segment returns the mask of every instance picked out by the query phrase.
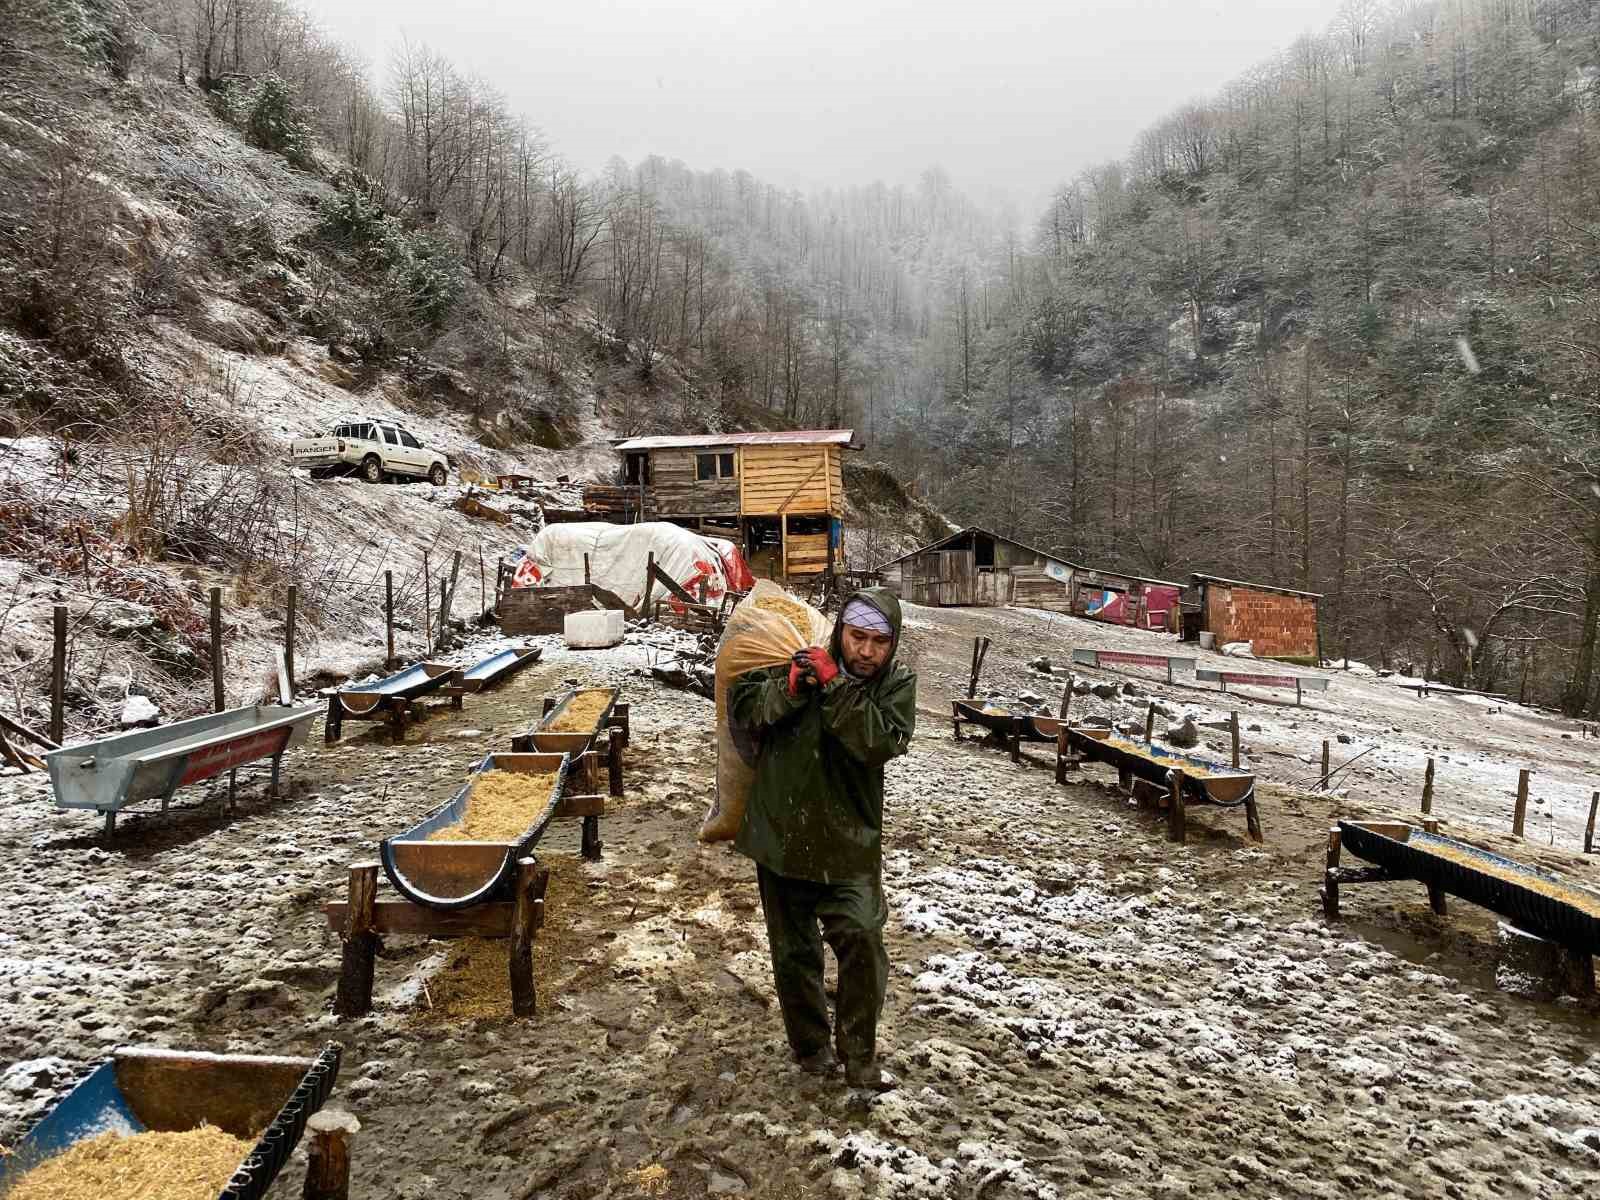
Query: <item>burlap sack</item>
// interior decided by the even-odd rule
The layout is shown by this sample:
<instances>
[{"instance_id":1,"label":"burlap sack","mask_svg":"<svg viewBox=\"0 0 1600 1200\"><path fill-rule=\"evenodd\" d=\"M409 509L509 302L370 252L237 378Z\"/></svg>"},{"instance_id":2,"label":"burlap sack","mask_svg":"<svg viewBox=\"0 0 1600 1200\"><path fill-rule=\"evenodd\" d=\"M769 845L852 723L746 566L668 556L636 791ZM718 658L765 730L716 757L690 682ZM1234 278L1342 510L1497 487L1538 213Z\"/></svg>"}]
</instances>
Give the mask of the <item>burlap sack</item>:
<instances>
[{"instance_id":1,"label":"burlap sack","mask_svg":"<svg viewBox=\"0 0 1600 1200\"><path fill-rule=\"evenodd\" d=\"M717 728L717 775L715 796L697 835L701 842L731 841L738 832L754 777L755 744L750 732L733 728L729 719L727 697L734 680L744 672L787 663L796 651L810 645L827 645L832 625L826 617L767 580L760 580L731 613L717 647L714 691ZM777 611L760 607L761 600L776 597L797 607L796 618L810 623L803 633L790 618Z\"/></svg>"}]
</instances>

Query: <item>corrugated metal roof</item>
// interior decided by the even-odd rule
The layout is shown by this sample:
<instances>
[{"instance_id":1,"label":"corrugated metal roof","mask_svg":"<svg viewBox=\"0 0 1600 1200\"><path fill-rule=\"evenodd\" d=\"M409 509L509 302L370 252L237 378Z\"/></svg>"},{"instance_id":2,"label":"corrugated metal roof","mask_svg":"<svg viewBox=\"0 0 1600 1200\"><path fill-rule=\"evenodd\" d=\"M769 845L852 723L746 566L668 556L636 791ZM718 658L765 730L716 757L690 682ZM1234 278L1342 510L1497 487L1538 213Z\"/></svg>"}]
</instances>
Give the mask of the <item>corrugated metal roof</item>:
<instances>
[{"instance_id":1,"label":"corrugated metal roof","mask_svg":"<svg viewBox=\"0 0 1600 1200\"><path fill-rule=\"evenodd\" d=\"M1012 538L1005 537L983 527L971 526L963 528L896 558L880 564L874 571L880 571L912 557L936 550L968 534L979 534L1020 547L1039 557L1079 569L1084 569L1078 564L1074 563L1062 556L1051 554Z\"/></svg>"},{"instance_id":2,"label":"corrugated metal roof","mask_svg":"<svg viewBox=\"0 0 1600 1200\"><path fill-rule=\"evenodd\" d=\"M672 435L627 439L614 444L618 452L679 448L790 444L813 445L848 445L853 439L853 429L829 429L825 430L810 430Z\"/></svg>"},{"instance_id":3,"label":"corrugated metal roof","mask_svg":"<svg viewBox=\"0 0 1600 1200\"><path fill-rule=\"evenodd\" d=\"M1321 599L1323 594L1267 584L1243 581L1199 573L1192 573L1192 578L1202 583L1208 582L1224 585L1316 599Z\"/></svg>"}]
</instances>

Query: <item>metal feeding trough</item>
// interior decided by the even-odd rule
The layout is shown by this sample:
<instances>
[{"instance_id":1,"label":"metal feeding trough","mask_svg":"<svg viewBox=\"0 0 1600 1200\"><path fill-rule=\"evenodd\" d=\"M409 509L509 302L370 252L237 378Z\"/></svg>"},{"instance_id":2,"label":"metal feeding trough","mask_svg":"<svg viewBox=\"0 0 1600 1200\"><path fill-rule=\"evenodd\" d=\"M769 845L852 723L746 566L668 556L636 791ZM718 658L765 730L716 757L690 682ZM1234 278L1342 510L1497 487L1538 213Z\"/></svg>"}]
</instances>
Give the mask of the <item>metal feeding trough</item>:
<instances>
[{"instance_id":1,"label":"metal feeding trough","mask_svg":"<svg viewBox=\"0 0 1600 1200\"><path fill-rule=\"evenodd\" d=\"M414 904L441 910L461 909L509 896L519 860L529 856L558 812L571 760L566 754L488 754L470 780L453 798L400 835L382 840L379 857L386 876L399 894ZM464 822L474 790L484 772L494 770L533 775L556 772L550 792L528 815L527 827L511 841L430 840L430 836Z\"/></svg>"},{"instance_id":2,"label":"metal feeding trough","mask_svg":"<svg viewBox=\"0 0 1600 1200\"><path fill-rule=\"evenodd\" d=\"M514 673L539 661L542 656L542 647L510 647L466 669L461 676L461 685L468 693L475 693L497 684Z\"/></svg>"},{"instance_id":3,"label":"metal feeding trough","mask_svg":"<svg viewBox=\"0 0 1600 1200\"><path fill-rule=\"evenodd\" d=\"M1584 955L1600 955L1600 894L1566 883L1551 874L1454 839L1427 832L1401 822L1339 822L1330 839L1324 900L1329 916L1338 916L1338 884L1415 880L1428 886L1435 911L1443 911L1442 894L1449 893L1495 912L1526 932ZM1377 870L1346 870L1338 867L1339 847L1377 865Z\"/></svg>"},{"instance_id":4,"label":"metal feeding trough","mask_svg":"<svg viewBox=\"0 0 1600 1200\"><path fill-rule=\"evenodd\" d=\"M459 669L438 663L422 662L374 682L342 688L329 696L325 736L328 743L337 742L342 735L342 725L345 720L391 720L397 740L402 739L410 702L453 683L461 674Z\"/></svg>"},{"instance_id":5,"label":"metal feeding trough","mask_svg":"<svg viewBox=\"0 0 1600 1200\"><path fill-rule=\"evenodd\" d=\"M976 701L956 700L952 702L952 716L955 723L955 737L961 738L960 725L974 724L1000 736L1010 742L1016 739L1027 741L1054 741L1054 733L1047 736L1039 734L1034 723L1038 718L1033 714L989 707Z\"/></svg>"},{"instance_id":6,"label":"metal feeding trough","mask_svg":"<svg viewBox=\"0 0 1600 1200\"><path fill-rule=\"evenodd\" d=\"M1121 785L1129 788L1136 777L1154 786L1169 797L1169 822L1174 840L1181 840L1185 826L1184 805L1193 804L1228 808L1244 806L1249 834L1256 842L1263 839L1255 797L1255 776L1230 765L1125 736L1103 728L1066 725L1057 721L1057 781L1064 781L1065 771L1081 760L1098 761L1117 768ZM1042 730L1052 719L1038 718ZM1181 780L1181 788L1172 789L1174 778Z\"/></svg>"},{"instance_id":7,"label":"metal feeding trough","mask_svg":"<svg viewBox=\"0 0 1600 1200\"><path fill-rule=\"evenodd\" d=\"M93 809L104 813L106 837L112 835L118 810L160 796L164 811L178 787L201 782L261 758L272 758L271 788L276 792L284 751L305 741L308 725L320 712L315 706L297 707L264 704L248 706L63 748L45 755L58 808Z\"/></svg>"},{"instance_id":8,"label":"metal feeding trough","mask_svg":"<svg viewBox=\"0 0 1600 1200\"><path fill-rule=\"evenodd\" d=\"M513 747L520 749L524 746L543 753L567 753L575 756L588 750L599 733L612 725L619 692L617 687L576 689L559 698L528 734L513 740ZM580 731L562 731L551 728L561 722L564 715L578 698L598 694L607 696L605 705L595 718L593 724Z\"/></svg>"},{"instance_id":9,"label":"metal feeding trough","mask_svg":"<svg viewBox=\"0 0 1600 1200\"><path fill-rule=\"evenodd\" d=\"M72 1090L0 1160L0 1195L37 1164L64 1152L81 1141L106 1133L183 1132L205 1123L242 1139L259 1139L219 1195L219 1200L258 1200L263 1197L303 1135L307 1120L323 1106L336 1082L342 1049L332 1042L315 1058L223 1055L144 1048L119 1049Z\"/></svg>"}]
</instances>

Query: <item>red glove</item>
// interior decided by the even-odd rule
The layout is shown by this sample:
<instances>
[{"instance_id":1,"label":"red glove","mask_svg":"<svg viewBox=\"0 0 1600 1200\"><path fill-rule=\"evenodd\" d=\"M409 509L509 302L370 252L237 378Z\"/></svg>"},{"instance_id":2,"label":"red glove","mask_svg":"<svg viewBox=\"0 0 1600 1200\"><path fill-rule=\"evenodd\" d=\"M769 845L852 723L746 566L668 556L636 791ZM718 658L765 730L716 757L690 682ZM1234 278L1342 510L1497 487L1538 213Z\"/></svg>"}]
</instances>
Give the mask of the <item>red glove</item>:
<instances>
[{"instance_id":1,"label":"red glove","mask_svg":"<svg viewBox=\"0 0 1600 1200\"><path fill-rule=\"evenodd\" d=\"M809 676L809 662L805 656L805 651L796 653L792 658L788 676L787 689L790 696L798 696L802 681Z\"/></svg>"},{"instance_id":2,"label":"red glove","mask_svg":"<svg viewBox=\"0 0 1600 1200\"><path fill-rule=\"evenodd\" d=\"M839 668L826 649L818 646L812 646L803 651L809 664L811 674L819 688L824 687L839 674Z\"/></svg>"}]
</instances>

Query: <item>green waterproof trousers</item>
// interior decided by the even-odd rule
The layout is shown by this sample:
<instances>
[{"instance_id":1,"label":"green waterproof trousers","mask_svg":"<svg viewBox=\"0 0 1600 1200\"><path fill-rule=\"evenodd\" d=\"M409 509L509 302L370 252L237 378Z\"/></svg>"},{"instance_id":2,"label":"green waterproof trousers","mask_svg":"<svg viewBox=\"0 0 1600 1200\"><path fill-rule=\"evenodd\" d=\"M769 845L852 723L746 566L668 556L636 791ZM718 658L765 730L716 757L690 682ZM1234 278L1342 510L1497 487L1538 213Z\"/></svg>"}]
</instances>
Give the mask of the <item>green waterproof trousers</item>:
<instances>
[{"instance_id":1,"label":"green waterproof trousers","mask_svg":"<svg viewBox=\"0 0 1600 1200\"><path fill-rule=\"evenodd\" d=\"M776 988L789 1043L798 1059L813 1055L828 1045L830 1029L823 980L823 941L833 950L838 966L834 1042L837 1054L847 1067L865 1068L875 1061L877 1023L885 998L889 963L881 933L888 917L880 877L824 884L783 876L758 865L758 880L768 934Z\"/></svg>"}]
</instances>

